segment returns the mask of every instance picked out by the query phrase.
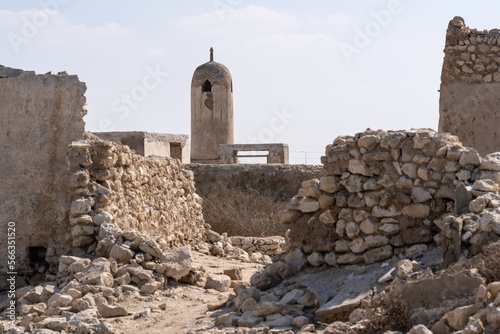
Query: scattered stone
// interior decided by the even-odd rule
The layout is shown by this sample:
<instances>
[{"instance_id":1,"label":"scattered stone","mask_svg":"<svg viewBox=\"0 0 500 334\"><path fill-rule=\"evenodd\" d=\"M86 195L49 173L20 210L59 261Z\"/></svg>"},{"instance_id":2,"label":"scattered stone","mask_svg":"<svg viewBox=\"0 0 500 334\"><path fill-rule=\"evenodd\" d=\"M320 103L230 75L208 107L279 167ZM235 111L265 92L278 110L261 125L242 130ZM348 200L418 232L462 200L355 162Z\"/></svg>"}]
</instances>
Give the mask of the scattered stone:
<instances>
[{"instance_id":1,"label":"scattered stone","mask_svg":"<svg viewBox=\"0 0 500 334\"><path fill-rule=\"evenodd\" d=\"M206 280L205 289L214 289L221 292L225 292L229 290L231 283L231 279L229 276L220 274L218 275L209 275Z\"/></svg>"},{"instance_id":2,"label":"scattered stone","mask_svg":"<svg viewBox=\"0 0 500 334\"><path fill-rule=\"evenodd\" d=\"M104 304L100 304L97 308L101 316L106 318L107 317L114 317L127 316L129 311L125 311L127 310L121 306L117 306Z\"/></svg>"}]
</instances>

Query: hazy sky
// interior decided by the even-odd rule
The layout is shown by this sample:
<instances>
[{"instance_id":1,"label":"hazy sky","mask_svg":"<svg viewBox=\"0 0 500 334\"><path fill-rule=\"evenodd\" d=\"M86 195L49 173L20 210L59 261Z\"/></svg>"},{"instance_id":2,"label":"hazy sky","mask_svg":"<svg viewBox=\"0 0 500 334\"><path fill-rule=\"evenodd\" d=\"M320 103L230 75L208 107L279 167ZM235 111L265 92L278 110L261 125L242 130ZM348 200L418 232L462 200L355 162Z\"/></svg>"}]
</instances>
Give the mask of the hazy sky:
<instances>
[{"instance_id":1,"label":"hazy sky","mask_svg":"<svg viewBox=\"0 0 500 334\"><path fill-rule=\"evenodd\" d=\"M77 75L87 86L88 115L84 119L89 131L130 130L190 134L190 82L195 68L209 60L209 47L215 47L214 59L227 66L232 73L234 88L235 143L285 142L290 145L291 163L304 163L307 151L307 163L318 163L326 145L339 136L363 131L367 128L393 130L425 127L437 129L440 75L446 28L453 16L462 16L471 28L488 29L500 27L500 1L417 0L299 1L284 0L268 1L233 0L145 1L115 0L98 1L68 0L15 1L2 0L0 4L0 64L41 73L65 71Z\"/></svg>"}]
</instances>

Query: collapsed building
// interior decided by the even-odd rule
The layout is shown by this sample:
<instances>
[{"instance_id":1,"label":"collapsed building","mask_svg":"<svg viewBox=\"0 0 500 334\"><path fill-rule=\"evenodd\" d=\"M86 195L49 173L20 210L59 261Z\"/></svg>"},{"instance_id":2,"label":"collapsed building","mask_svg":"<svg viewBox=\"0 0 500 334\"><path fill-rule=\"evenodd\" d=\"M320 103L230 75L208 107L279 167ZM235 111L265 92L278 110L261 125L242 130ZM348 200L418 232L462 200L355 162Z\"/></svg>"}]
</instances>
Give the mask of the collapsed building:
<instances>
[{"instance_id":1,"label":"collapsed building","mask_svg":"<svg viewBox=\"0 0 500 334\"><path fill-rule=\"evenodd\" d=\"M91 286L105 287L126 286L132 281L140 287L142 293L152 293L166 284L164 276L198 284L204 274L184 265L190 250L207 249L207 240L227 246L228 242L203 222L201 197L195 193L194 174L180 163L189 155L192 162L212 162L220 160L220 148L227 151L227 162L236 163L238 150L246 147L232 146L232 81L222 65L214 64L213 56L193 77L194 119L224 115L223 129L213 128L224 137L209 149L193 135L190 153L187 136L140 133L100 133L101 137L85 132L83 119L86 87L76 76L43 74L0 67L0 137L2 144L0 190L0 221L4 229L12 221L16 227L16 270L20 281L35 274L59 274L61 293L55 293L51 312L60 313L63 300L81 305L82 298L65 297L68 290ZM343 320L360 306L362 298L348 305L338 298L323 300L311 289L289 290L297 296L280 306L267 294L268 301L259 301L261 292L254 289L269 290L307 266L368 265L441 247L444 266L456 262L466 249L470 254L479 254L500 235L500 221L495 211L500 205L495 193L500 192L500 153L490 153L497 147L494 141L484 142L478 131L495 115L495 102L498 67L494 65L498 31L482 32L467 28L461 18L454 18L448 28L441 88L439 133L429 129L402 131L369 130L350 136L340 136L327 146L321 171L306 171L308 180L302 182L288 209L277 214L276 222L289 228L286 245L271 240L260 249L274 256L282 247L288 251L251 279L252 287L238 286L234 304L242 314L225 317L223 324L253 326L264 322L264 315L298 325L301 309L307 309L325 322ZM473 282L473 291L461 291L467 299L485 289L483 281L472 274L464 278ZM466 324L452 325L442 309L432 325L461 330ZM41 302L37 304L28 300L21 308L24 317L30 315ZM500 323L500 312L494 313L490 309L486 324ZM98 307L100 314L125 315L112 313L105 302ZM481 310L486 314L485 305L472 305L466 312ZM486 123L468 123L470 115L484 119ZM1 244L0 258L7 258L7 244ZM205 173L212 167L193 166L193 170ZM0 276L12 271L2 262ZM255 313L272 304L272 313ZM225 104L222 108L213 100L220 95ZM228 166L221 178L239 168ZM248 239L232 237L233 242L241 244ZM488 301L485 291L477 304ZM207 184L218 181L206 175ZM494 139L496 129L487 127ZM275 174L276 169L271 168L266 173ZM284 173L303 173L295 169ZM279 190L288 193L291 189L284 187ZM466 103L458 98L463 92Z\"/></svg>"}]
</instances>

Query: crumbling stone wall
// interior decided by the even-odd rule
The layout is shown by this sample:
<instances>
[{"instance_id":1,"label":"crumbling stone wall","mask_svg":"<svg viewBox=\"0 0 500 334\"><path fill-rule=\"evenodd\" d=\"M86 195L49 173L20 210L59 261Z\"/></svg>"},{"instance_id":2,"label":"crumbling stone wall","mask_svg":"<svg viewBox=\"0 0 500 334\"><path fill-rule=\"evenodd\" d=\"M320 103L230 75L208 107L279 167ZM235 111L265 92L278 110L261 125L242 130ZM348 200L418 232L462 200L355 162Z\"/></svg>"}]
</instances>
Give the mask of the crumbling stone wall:
<instances>
[{"instance_id":1,"label":"crumbling stone wall","mask_svg":"<svg viewBox=\"0 0 500 334\"><path fill-rule=\"evenodd\" d=\"M441 78L439 131L453 134L458 136L464 145L476 148L482 156L492 152L500 151L500 96L500 30L496 29L480 31L467 27L462 17L455 17L449 24L446 35L445 54Z\"/></svg>"},{"instance_id":2,"label":"crumbling stone wall","mask_svg":"<svg viewBox=\"0 0 500 334\"><path fill-rule=\"evenodd\" d=\"M30 248L39 247L39 254L32 254L32 261L39 255L50 262L57 263L59 256L69 251L71 245L65 237L69 230L69 172L66 161L68 145L73 141L83 139L84 125L82 118L84 111L86 85L78 80L77 76L64 74L56 75L37 75L33 72L26 72L0 66L0 141L1 145L0 164L0 219L1 233L0 249L1 269L4 274L7 270L7 223L13 221L16 225L16 269L19 274L30 271Z\"/></svg>"},{"instance_id":3,"label":"crumbling stone wall","mask_svg":"<svg viewBox=\"0 0 500 334\"><path fill-rule=\"evenodd\" d=\"M286 165L264 164L244 164L222 165L196 164L189 164L184 166L193 172L195 180L197 193L203 198L212 192L220 188L228 188L251 189L263 192L267 191L271 191L284 200L289 200L294 196L302 181L315 177L319 177L322 170L322 165Z\"/></svg>"},{"instance_id":4,"label":"crumbling stone wall","mask_svg":"<svg viewBox=\"0 0 500 334\"><path fill-rule=\"evenodd\" d=\"M94 254L98 245L96 239L100 229L105 224L111 224L123 230L132 229L152 235L161 235L169 248L182 246L189 244L196 247L196 243L205 239L205 228L202 213L202 200L195 192L192 172L184 169L179 160L162 157L143 157L132 153L129 147L109 141L104 141L93 135L89 135L90 139L71 143L69 154L69 163L71 171L71 206L70 217L72 245L88 253Z\"/></svg>"},{"instance_id":5,"label":"crumbling stone wall","mask_svg":"<svg viewBox=\"0 0 500 334\"><path fill-rule=\"evenodd\" d=\"M316 265L326 262L332 265L340 264L373 263L387 259L402 252L409 246L418 244L441 243L443 238L441 232L443 214L452 213L461 206L455 203L457 186L461 183L478 191L498 191L497 172L485 170L498 168L491 163L493 156L483 160L475 149L463 147L456 136L448 134L439 134L432 130L423 129L414 131L368 131L351 136L342 136L326 147L326 156L322 157L325 176L303 182L297 195L290 201L290 208L278 215L277 222L288 226L290 230L288 237L291 249L301 249L310 256L310 261Z\"/></svg>"}]
</instances>

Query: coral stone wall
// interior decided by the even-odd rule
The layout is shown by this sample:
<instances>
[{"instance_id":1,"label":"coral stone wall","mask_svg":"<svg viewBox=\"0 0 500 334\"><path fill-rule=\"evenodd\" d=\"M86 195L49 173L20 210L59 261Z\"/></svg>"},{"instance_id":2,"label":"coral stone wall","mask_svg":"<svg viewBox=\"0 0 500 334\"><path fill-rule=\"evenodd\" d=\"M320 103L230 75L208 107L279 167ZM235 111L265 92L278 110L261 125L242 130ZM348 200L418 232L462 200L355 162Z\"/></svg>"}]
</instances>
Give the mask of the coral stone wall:
<instances>
[{"instance_id":1,"label":"coral stone wall","mask_svg":"<svg viewBox=\"0 0 500 334\"><path fill-rule=\"evenodd\" d=\"M103 140L91 135L91 139L72 143L69 154L69 161L71 172L71 206L70 217L72 245L93 254L96 247L96 237L102 224L111 224L124 230L131 229L154 235L163 235L164 242L171 248L190 244L195 247L197 242L204 240L206 235L202 211L202 200L195 192L192 172L184 169L178 159L155 157L146 158L135 154L126 146Z\"/></svg>"},{"instance_id":2,"label":"coral stone wall","mask_svg":"<svg viewBox=\"0 0 500 334\"><path fill-rule=\"evenodd\" d=\"M59 257L72 247L65 237L69 230L69 172L66 162L66 152L71 141L82 139L85 125L83 121L86 85L78 80L77 76L64 74L58 75L37 75L33 72L28 72L0 66L0 224L1 228L0 247L0 276L8 271L16 271L20 274L30 272L30 249L33 261L38 256L56 264ZM7 268L8 222L15 223L15 268Z\"/></svg>"},{"instance_id":3,"label":"coral stone wall","mask_svg":"<svg viewBox=\"0 0 500 334\"><path fill-rule=\"evenodd\" d=\"M326 156L322 157L324 176L303 182L296 196L291 200L290 208L279 213L277 222L290 228L288 240L292 249L301 248L308 254L315 253L331 264L373 263L387 259L402 252L407 246L438 242L442 239L439 226L435 223L443 214L455 212L455 190L461 182L479 190L486 190L490 186L498 190L491 180L493 172L481 172L482 159L474 149L463 147L456 136L448 134L439 134L432 130L422 129L410 131L368 131L351 136L342 136L326 147Z\"/></svg>"},{"instance_id":4,"label":"coral stone wall","mask_svg":"<svg viewBox=\"0 0 500 334\"><path fill-rule=\"evenodd\" d=\"M498 113L500 104L500 29L494 29L481 31L467 27L463 19L456 16L449 24L446 36L445 54L441 78L439 131L453 134L458 136L464 145L476 148L482 156L500 150L500 114Z\"/></svg>"}]
</instances>

